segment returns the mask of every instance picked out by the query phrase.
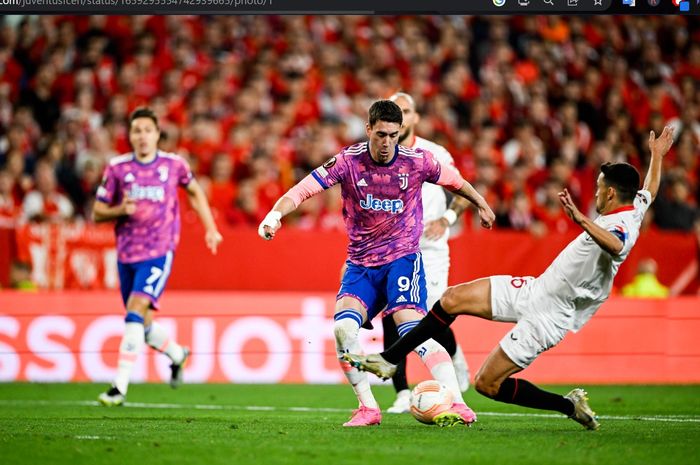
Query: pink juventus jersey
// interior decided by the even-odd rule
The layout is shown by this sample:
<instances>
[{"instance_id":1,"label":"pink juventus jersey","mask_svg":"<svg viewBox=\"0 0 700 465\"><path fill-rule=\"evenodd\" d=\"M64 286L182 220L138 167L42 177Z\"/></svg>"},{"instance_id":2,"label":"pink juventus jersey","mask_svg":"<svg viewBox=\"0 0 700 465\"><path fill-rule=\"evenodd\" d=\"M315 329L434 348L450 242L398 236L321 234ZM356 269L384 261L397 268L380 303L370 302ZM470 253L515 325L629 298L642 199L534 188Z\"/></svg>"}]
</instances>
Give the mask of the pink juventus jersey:
<instances>
[{"instance_id":1,"label":"pink juventus jersey","mask_svg":"<svg viewBox=\"0 0 700 465\"><path fill-rule=\"evenodd\" d=\"M146 165L138 161L133 154L126 154L112 159L105 171L101 185L98 189L96 199L112 206L121 203L126 193L136 201L136 211L132 216L118 218L115 227L117 242L118 260L123 263L133 263L161 256L175 249L179 241L180 229L179 207L177 186L186 186L194 179L186 161L178 155L158 151L155 159Z\"/></svg>"},{"instance_id":2,"label":"pink juventus jersey","mask_svg":"<svg viewBox=\"0 0 700 465\"><path fill-rule=\"evenodd\" d=\"M350 146L311 173L325 190L336 184L341 185L345 223L349 238L348 257L351 262L363 266L376 266L385 264L403 256L419 251L419 240L423 230L421 191L423 182L436 183L441 174L441 166L428 151L397 146L396 155L390 163L383 165L376 163L369 154L369 144L365 142Z\"/></svg>"}]
</instances>

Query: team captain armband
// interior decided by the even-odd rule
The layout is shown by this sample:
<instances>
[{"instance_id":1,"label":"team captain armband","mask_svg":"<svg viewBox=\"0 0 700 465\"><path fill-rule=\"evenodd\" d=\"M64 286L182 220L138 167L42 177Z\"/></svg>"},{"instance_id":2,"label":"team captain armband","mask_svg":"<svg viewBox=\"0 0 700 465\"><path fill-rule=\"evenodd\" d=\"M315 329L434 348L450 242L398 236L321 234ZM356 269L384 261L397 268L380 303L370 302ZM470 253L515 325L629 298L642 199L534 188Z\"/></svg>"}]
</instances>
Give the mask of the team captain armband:
<instances>
[{"instance_id":1,"label":"team captain armband","mask_svg":"<svg viewBox=\"0 0 700 465\"><path fill-rule=\"evenodd\" d=\"M291 199L296 209L303 201L324 190L324 187L310 174L288 191L285 196Z\"/></svg>"},{"instance_id":2,"label":"team captain armband","mask_svg":"<svg viewBox=\"0 0 700 465\"><path fill-rule=\"evenodd\" d=\"M609 231L621 240L624 245L628 236L628 234L625 228L621 225L614 225Z\"/></svg>"},{"instance_id":3,"label":"team captain armband","mask_svg":"<svg viewBox=\"0 0 700 465\"><path fill-rule=\"evenodd\" d=\"M463 186L465 181L459 173L442 164L441 169L440 175L436 183L451 190L459 190Z\"/></svg>"}]
</instances>

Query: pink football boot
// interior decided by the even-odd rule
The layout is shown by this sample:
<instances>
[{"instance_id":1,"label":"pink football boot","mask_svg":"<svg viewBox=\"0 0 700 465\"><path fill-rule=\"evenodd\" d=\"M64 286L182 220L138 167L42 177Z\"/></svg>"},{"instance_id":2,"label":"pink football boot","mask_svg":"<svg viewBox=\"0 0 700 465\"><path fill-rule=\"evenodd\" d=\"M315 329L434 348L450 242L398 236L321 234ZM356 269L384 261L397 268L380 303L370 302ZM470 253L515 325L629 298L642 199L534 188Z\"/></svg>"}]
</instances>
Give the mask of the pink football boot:
<instances>
[{"instance_id":1,"label":"pink football boot","mask_svg":"<svg viewBox=\"0 0 700 465\"><path fill-rule=\"evenodd\" d=\"M434 419L434 423L441 427L449 427L462 424L469 426L477 420L476 414L464 403L453 403L450 409L438 415Z\"/></svg>"},{"instance_id":2,"label":"pink football boot","mask_svg":"<svg viewBox=\"0 0 700 465\"><path fill-rule=\"evenodd\" d=\"M381 410L378 408L369 408L362 405L358 409L354 410L350 420L342 425L344 426L351 427L364 426L379 425L381 422Z\"/></svg>"}]
</instances>

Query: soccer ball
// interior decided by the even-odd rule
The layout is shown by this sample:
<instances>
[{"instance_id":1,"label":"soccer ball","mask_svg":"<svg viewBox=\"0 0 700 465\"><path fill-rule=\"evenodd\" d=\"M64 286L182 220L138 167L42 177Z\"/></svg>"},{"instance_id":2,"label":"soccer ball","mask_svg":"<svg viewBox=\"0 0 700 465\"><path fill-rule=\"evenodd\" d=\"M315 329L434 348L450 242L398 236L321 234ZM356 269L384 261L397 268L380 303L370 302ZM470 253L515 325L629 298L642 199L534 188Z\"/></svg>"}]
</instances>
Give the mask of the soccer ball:
<instances>
[{"instance_id":1,"label":"soccer ball","mask_svg":"<svg viewBox=\"0 0 700 465\"><path fill-rule=\"evenodd\" d=\"M427 380L416 385L411 394L410 413L419 421L426 424L433 424L434 417L448 410L451 406L453 402L453 396L450 390L444 385L435 380Z\"/></svg>"}]
</instances>

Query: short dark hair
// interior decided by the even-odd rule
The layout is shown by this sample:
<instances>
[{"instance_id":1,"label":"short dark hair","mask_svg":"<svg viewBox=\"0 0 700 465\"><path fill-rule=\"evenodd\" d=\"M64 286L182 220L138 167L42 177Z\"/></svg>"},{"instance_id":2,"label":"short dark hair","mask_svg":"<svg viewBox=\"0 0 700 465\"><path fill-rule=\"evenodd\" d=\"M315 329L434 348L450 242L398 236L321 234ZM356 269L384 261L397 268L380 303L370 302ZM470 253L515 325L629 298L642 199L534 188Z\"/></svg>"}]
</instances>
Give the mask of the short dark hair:
<instances>
[{"instance_id":1,"label":"short dark hair","mask_svg":"<svg viewBox=\"0 0 700 465\"><path fill-rule=\"evenodd\" d=\"M369 123L370 127L374 126L378 121L382 121L392 123L397 123L401 125L403 121L402 110L397 104L390 100L378 100L372 104L369 110Z\"/></svg>"},{"instance_id":2,"label":"short dark hair","mask_svg":"<svg viewBox=\"0 0 700 465\"><path fill-rule=\"evenodd\" d=\"M622 202L627 203L632 202L639 188L640 182L640 175L636 168L629 164L624 162L618 163L612 163L608 162L601 165L601 171L604 176L604 181L607 186L615 188Z\"/></svg>"},{"instance_id":3,"label":"short dark hair","mask_svg":"<svg viewBox=\"0 0 700 465\"><path fill-rule=\"evenodd\" d=\"M154 123L157 129L159 128L158 119L155 113L152 109L145 107L140 107L132 112L129 118L129 127L130 129L134 120L138 118L150 118Z\"/></svg>"}]
</instances>

